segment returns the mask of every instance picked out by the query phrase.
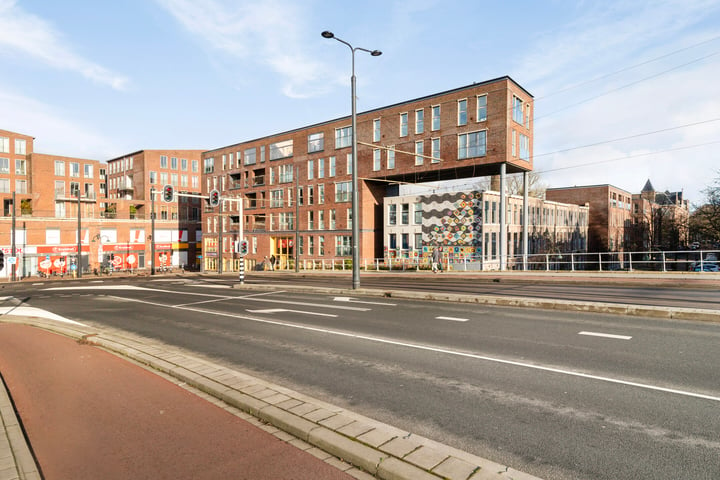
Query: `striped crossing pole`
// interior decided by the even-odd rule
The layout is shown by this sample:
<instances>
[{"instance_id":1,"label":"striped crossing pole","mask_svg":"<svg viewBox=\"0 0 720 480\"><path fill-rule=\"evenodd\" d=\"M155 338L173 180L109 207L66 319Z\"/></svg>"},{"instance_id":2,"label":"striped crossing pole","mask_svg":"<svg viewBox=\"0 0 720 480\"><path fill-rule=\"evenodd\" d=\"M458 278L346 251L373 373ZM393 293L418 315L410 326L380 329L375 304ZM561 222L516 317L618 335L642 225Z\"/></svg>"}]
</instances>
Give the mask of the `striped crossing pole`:
<instances>
[{"instance_id":1,"label":"striped crossing pole","mask_svg":"<svg viewBox=\"0 0 720 480\"><path fill-rule=\"evenodd\" d=\"M240 284L244 284L245 278L245 260L244 256L241 256L239 260L239 282Z\"/></svg>"}]
</instances>

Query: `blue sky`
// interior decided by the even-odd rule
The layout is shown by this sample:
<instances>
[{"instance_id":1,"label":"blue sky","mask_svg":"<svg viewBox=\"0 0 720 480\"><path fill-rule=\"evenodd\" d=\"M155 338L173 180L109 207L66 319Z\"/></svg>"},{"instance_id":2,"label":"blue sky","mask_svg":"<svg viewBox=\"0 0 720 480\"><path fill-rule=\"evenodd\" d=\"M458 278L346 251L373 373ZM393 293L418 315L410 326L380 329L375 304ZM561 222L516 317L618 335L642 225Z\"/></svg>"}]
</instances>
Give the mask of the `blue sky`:
<instances>
[{"instance_id":1,"label":"blue sky","mask_svg":"<svg viewBox=\"0 0 720 480\"><path fill-rule=\"evenodd\" d=\"M33 135L37 152L104 160L141 149L178 148L211 149L350 114L350 51L342 44L319 36L326 28L356 46L384 51L382 57L356 54L359 112L509 74L535 97L535 169L545 184L552 187L609 183L637 193L649 177L657 190L684 191L692 203L702 201L701 190L720 174L720 0L524 0L368 0L361 2L318 0L125 0L121 2L22 0L0 0L0 128Z\"/></svg>"}]
</instances>

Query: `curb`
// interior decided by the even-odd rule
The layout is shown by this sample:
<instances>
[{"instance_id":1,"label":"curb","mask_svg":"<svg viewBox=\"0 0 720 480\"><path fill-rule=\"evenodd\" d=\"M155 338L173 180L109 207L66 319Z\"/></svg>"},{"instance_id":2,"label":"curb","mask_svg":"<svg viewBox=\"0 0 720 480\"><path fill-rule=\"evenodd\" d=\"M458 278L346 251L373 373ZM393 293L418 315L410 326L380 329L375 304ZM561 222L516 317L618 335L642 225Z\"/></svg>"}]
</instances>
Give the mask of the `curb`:
<instances>
[{"instance_id":1,"label":"curb","mask_svg":"<svg viewBox=\"0 0 720 480\"><path fill-rule=\"evenodd\" d=\"M2 378L0 378L0 480L41 480L42 476L31 452L23 431L16 414L5 384ZM4 452L9 452L10 457L3 457Z\"/></svg>"},{"instance_id":2,"label":"curb","mask_svg":"<svg viewBox=\"0 0 720 480\"><path fill-rule=\"evenodd\" d=\"M12 321L28 324L61 334L94 345L123 356L170 376L228 404L260 419L327 453L335 456L377 479L393 480L541 480L533 476L376 421L291 390L270 383L154 341L109 328L101 332L89 327L55 324L30 317L15 317Z\"/></svg>"}]
</instances>

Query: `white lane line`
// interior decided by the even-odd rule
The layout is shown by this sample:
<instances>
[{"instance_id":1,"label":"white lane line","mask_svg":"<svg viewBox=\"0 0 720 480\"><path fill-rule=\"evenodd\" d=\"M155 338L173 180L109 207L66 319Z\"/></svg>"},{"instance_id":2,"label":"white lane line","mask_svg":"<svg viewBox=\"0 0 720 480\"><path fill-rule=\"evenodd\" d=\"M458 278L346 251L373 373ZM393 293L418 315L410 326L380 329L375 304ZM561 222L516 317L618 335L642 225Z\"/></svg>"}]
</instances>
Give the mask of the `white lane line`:
<instances>
[{"instance_id":1,"label":"white lane line","mask_svg":"<svg viewBox=\"0 0 720 480\"><path fill-rule=\"evenodd\" d=\"M578 333L578 335L582 335L591 336L602 337L614 339L628 340L632 339L632 336L628 336L611 334L595 332L582 331Z\"/></svg>"},{"instance_id":2,"label":"white lane line","mask_svg":"<svg viewBox=\"0 0 720 480\"><path fill-rule=\"evenodd\" d=\"M0 308L0 315L36 317L57 321L74 325L87 326L85 324L72 320L42 309L34 307L19 306L15 307Z\"/></svg>"},{"instance_id":3,"label":"white lane line","mask_svg":"<svg viewBox=\"0 0 720 480\"><path fill-rule=\"evenodd\" d=\"M189 307L175 307L170 305L121 297L113 297L122 300L169 308L174 308L206 314L222 316L240 319L272 325L359 339L367 341L457 356L536 370L623 385L649 390L714 401L720 403L720 397L693 392L622 380L610 377L598 376L580 372L555 368L474 354L435 347L421 344L414 344L352 333L273 320L264 319L243 315L201 309Z\"/></svg>"},{"instance_id":4,"label":"white lane line","mask_svg":"<svg viewBox=\"0 0 720 480\"><path fill-rule=\"evenodd\" d=\"M337 302L357 303L362 304L378 305L389 306L395 306L398 304L393 303L377 302L373 302L356 300L351 297L334 297L333 300Z\"/></svg>"},{"instance_id":5,"label":"white lane line","mask_svg":"<svg viewBox=\"0 0 720 480\"><path fill-rule=\"evenodd\" d=\"M464 318L453 317L443 316L434 317L439 320L443 320L459 322L466 322L470 319Z\"/></svg>"},{"instance_id":6,"label":"white lane line","mask_svg":"<svg viewBox=\"0 0 720 480\"><path fill-rule=\"evenodd\" d=\"M222 298L216 298L208 300L193 302L182 304L176 305L180 307L182 306L193 305L205 303L217 302L225 300L230 300L236 298L234 297L226 297Z\"/></svg>"},{"instance_id":7,"label":"white lane line","mask_svg":"<svg viewBox=\"0 0 720 480\"><path fill-rule=\"evenodd\" d=\"M267 314L287 312L318 316L331 317L335 318L338 316L335 314L328 314L324 313L303 311L288 309L275 309L253 310L248 310L246 311L253 313L263 313Z\"/></svg>"}]
</instances>

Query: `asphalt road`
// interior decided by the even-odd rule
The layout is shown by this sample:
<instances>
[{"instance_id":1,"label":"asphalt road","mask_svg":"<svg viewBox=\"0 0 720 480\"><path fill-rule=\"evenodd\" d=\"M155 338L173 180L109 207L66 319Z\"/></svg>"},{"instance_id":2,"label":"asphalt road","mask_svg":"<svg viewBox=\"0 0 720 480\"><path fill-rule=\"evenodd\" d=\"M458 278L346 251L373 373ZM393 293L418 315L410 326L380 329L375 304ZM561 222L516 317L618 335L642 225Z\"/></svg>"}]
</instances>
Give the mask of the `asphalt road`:
<instances>
[{"instance_id":1,"label":"asphalt road","mask_svg":"<svg viewBox=\"0 0 720 480\"><path fill-rule=\"evenodd\" d=\"M32 305L83 322L117 327L196 351L287 386L376 419L547 479L720 479L720 356L720 325L626 317L386 299L299 294L274 290L251 292L227 288L223 283L189 278L133 281L134 290L109 288L125 282L86 283L82 290L79 283L15 286L12 294Z\"/></svg>"}]
</instances>

